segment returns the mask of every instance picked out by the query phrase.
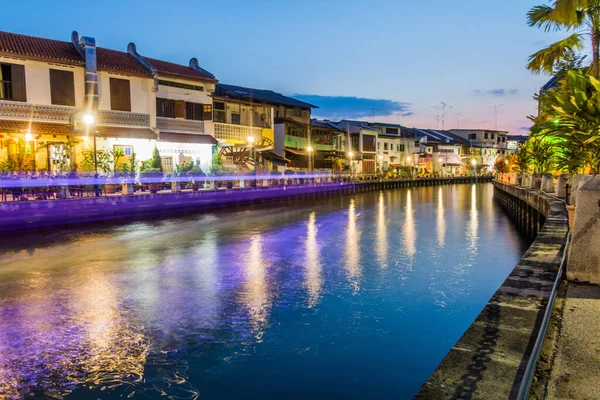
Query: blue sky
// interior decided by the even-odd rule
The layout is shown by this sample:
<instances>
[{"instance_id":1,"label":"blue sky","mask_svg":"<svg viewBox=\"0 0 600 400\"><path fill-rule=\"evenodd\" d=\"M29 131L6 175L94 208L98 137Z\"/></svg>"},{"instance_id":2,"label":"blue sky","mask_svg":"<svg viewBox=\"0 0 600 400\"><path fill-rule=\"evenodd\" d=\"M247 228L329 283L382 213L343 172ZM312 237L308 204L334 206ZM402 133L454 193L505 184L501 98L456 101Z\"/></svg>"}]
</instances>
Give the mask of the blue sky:
<instances>
[{"instance_id":1,"label":"blue sky","mask_svg":"<svg viewBox=\"0 0 600 400\"><path fill-rule=\"evenodd\" d=\"M68 41L72 30L95 38L99 46L125 50L128 42L133 41L141 54L185 64L193 57L198 57L201 66L215 74L221 82L278 91L323 106L314 113L320 117L372 119L373 109L377 120L427 128L437 126L435 106L447 102L445 128L494 128L494 104L503 104L498 109L498 128L518 133L522 127L530 126L526 116L535 112L536 105L531 96L549 77L531 75L525 68L528 55L560 37L560 33L547 33L528 27L525 22L526 12L533 6L544 2L532 0L507 0L500 2L461 0L450 2L446 0L316 0L294 1L263 0L245 1L157 1L107 0L100 1L8 1L4 6L5 15L16 16L4 19L0 29Z\"/></svg>"}]
</instances>

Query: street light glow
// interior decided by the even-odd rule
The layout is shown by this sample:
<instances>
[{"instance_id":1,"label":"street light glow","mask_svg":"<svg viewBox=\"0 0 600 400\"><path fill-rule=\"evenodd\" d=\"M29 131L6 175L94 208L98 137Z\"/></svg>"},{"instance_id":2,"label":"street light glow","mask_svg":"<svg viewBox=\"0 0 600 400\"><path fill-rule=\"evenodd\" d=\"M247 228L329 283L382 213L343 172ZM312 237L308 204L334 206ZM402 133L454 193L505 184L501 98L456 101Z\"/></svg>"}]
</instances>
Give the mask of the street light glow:
<instances>
[{"instance_id":1,"label":"street light glow","mask_svg":"<svg viewBox=\"0 0 600 400\"><path fill-rule=\"evenodd\" d=\"M255 138L252 136L248 136L247 138L247 142L251 144L253 144L255 142Z\"/></svg>"},{"instance_id":2,"label":"street light glow","mask_svg":"<svg viewBox=\"0 0 600 400\"><path fill-rule=\"evenodd\" d=\"M471 162L473 166L475 166L477 162L476 161L474 158Z\"/></svg>"},{"instance_id":3,"label":"street light glow","mask_svg":"<svg viewBox=\"0 0 600 400\"><path fill-rule=\"evenodd\" d=\"M25 135L25 141L28 142L33 140L33 138L32 134L28 131Z\"/></svg>"},{"instance_id":4,"label":"street light glow","mask_svg":"<svg viewBox=\"0 0 600 400\"><path fill-rule=\"evenodd\" d=\"M383 157L382 155L379 155L378 158L380 161L384 158Z\"/></svg>"},{"instance_id":5,"label":"street light glow","mask_svg":"<svg viewBox=\"0 0 600 400\"><path fill-rule=\"evenodd\" d=\"M353 153L351 150L348 154L348 156L352 158L354 154Z\"/></svg>"},{"instance_id":6,"label":"street light glow","mask_svg":"<svg viewBox=\"0 0 600 400\"><path fill-rule=\"evenodd\" d=\"M307 150L309 153L313 151L313 149L310 145L309 147L308 145Z\"/></svg>"},{"instance_id":7,"label":"street light glow","mask_svg":"<svg viewBox=\"0 0 600 400\"><path fill-rule=\"evenodd\" d=\"M94 116L92 114L88 113L87 113L83 115L83 120L86 125L90 125L94 124L95 120Z\"/></svg>"}]
</instances>

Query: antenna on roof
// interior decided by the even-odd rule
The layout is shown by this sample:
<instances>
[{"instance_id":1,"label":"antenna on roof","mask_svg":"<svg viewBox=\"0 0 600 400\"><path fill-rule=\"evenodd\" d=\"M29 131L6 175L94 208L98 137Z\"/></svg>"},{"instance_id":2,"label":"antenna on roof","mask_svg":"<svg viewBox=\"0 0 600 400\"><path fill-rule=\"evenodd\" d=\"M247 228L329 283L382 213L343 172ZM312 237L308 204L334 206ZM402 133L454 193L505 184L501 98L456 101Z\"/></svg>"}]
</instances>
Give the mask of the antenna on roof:
<instances>
[{"instance_id":1,"label":"antenna on roof","mask_svg":"<svg viewBox=\"0 0 600 400\"><path fill-rule=\"evenodd\" d=\"M379 109L374 108L370 108L368 109L372 111L372 120L373 118L372 122L374 123L375 121L374 116L375 118L375 111L379 111Z\"/></svg>"},{"instance_id":2,"label":"antenna on roof","mask_svg":"<svg viewBox=\"0 0 600 400\"><path fill-rule=\"evenodd\" d=\"M502 107L504 105L502 104L496 104L488 107L489 108L494 108L495 118L495 130L499 129L498 128L497 123L497 116L498 108Z\"/></svg>"},{"instance_id":3,"label":"antenna on roof","mask_svg":"<svg viewBox=\"0 0 600 400\"><path fill-rule=\"evenodd\" d=\"M440 120L439 116L439 112L441 107L439 106L432 106L430 107L436 109L436 129L439 129L439 120Z\"/></svg>"},{"instance_id":4,"label":"antenna on roof","mask_svg":"<svg viewBox=\"0 0 600 400\"><path fill-rule=\"evenodd\" d=\"M460 117L464 115L460 113L455 113L455 114L457 117L457 129L460 129Z\"/></svg>"},{"instance_id":5,"label":"antenna on roof","mask_svg":"<svg viewBox=\"0 0 600 400\"><path fill-rule=\"evenodd\" d=\"M446 103L442 102L440 102L442 106L441 105L442 111L442 130L446 129L445 128L445 109L447 105Z\"/></svg>"}]
</instances>

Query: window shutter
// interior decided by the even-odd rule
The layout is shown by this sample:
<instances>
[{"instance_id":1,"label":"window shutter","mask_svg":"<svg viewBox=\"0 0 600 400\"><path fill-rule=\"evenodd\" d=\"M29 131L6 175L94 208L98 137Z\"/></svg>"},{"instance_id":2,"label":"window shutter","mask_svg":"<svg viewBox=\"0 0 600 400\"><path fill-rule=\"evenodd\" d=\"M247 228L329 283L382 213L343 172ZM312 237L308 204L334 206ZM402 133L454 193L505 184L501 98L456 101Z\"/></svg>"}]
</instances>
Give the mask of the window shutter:
<instances>
[{"instance_id":1,"label":"window shutter","mask_svg":"<svg viewBox=\"0 0 600 400\"><path fill-rule=\"evenodd\" d=\"M175 118L181 118L185 119L186 117L186 105L185 101L181 100L176 100L175 103Z\"/></svg>"},{"instance_id":2,"label":"window shutter","mask_svg":"<svg viewBox=\"0 0 600 400\"><path fill-rule=\"evenodd\" d=\"M27 101L26 90L25 73L25 69L23 65L11 65L11 76L12 96L12 100L25 102Z\"/></svg>"},{"instance_id":3,"label":"window shutter","mask_svg":"<svg viewBox=\"0 0 600 400\"><path fill-rule=\"evenodd\" d=\"M75 106L75 101L74 78L73 72L69 71L50 69L51 104Z\"/></svg>"},{"instance_id":4,"label":"window shutter","mask_svg":"<svg viewBox=\"0 0 600 400\"><path fill-rule=\"evenodd\" d=\"M212 105L210 104L205 104L203 105L202 120L212 120Z\"/></svg>"},{"instance_id":5,"label":"window shutter","mask_svg":"<svg viewBox=\"0 0 600 400\"><path fill-rule=\"evenodd\" d=\"M111 109L121 111L131 111L131 102L130 85L130 81L124 79L110 78L110 91Z\"/></svg>"}]
</instances>

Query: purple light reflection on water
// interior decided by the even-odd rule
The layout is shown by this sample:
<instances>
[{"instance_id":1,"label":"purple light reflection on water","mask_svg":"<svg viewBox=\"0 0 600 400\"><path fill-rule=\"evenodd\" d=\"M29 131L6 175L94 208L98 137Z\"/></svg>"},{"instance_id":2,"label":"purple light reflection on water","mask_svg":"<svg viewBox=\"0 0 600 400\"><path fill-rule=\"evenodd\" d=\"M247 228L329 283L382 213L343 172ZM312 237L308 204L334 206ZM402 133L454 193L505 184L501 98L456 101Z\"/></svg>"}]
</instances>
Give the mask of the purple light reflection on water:
<instances>
[{"instance_id":1,"label":"purple light reflection on water","mask_svg":"<svg viewBox=\"0 0 600 400\"><path fill-rule=\"evenodd\" d=\"M214 213L81 231L72 230L57 240L56 235L13 237L15 251L1 250L0 285L0 397L16 398L46 393L69 399L122 398L133 395L145 398L266 398L295 392L296 398L343 396L368 397L375 389L383 397L410 398L516 263L524 247L510 222L492 203L490 185L465 185L363 193L350 197L334 197L315 202L296 202L257 209Z\"/></svg>"}]
</instances>

